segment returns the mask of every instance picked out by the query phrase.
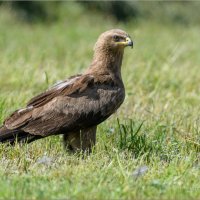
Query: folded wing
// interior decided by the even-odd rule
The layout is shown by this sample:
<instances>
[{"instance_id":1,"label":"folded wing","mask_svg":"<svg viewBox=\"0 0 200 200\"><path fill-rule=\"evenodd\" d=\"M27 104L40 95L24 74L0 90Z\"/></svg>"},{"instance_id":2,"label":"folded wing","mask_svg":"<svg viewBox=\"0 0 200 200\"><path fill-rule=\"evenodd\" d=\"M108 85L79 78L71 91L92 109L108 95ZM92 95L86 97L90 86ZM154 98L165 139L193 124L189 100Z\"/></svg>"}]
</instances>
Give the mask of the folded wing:
<instances>
[{"instance_id":1,"label":"folded wing","mask_svg":"<svg viewBox=\"0 0 200 200\"><path fill-rule=\"evenodd\" d=\"M5 120L4 124L7 128L12 130L16 129L20 129L28 133L35 135L48 136L48 135L57 134L63 131L67 131L79 129L100 123L113 113L119 106L122 102L124 97L124 93L119 91L119 87L114 87L112 81L105 80L101 81L97 78L91 75L80 75L60 83L54 86L45 92L30 100L25 109L18 110Z\"/></svg>"}]
</instances>

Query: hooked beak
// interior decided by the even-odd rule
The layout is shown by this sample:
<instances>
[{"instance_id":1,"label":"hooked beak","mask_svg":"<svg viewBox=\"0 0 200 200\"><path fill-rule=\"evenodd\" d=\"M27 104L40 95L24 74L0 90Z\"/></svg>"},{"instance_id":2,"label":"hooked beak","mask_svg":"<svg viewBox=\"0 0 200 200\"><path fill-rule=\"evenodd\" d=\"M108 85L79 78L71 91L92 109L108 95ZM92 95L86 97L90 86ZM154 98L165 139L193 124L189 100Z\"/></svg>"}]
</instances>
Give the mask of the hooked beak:
<instances>
[{"instance_id":1,"label":"hooked beak","mask_svg":"<svg viewBox=\"0 0 200 200\"><path fill-rule=\"evenodd\" d=\"M124 47L131 46L129 47L133 48L133 42L129 36L127 36L124 41L121 41L117 42L117 44L122 46Z\"/></svg>"},{"instance_id":2,"label":"hooked beak","mask_svg":"<svg viewBox=\"0 0 200 200\"><path fill-rule=\"evenodd\" d=\"M125 39L125 41L121 41L117 42L118 44L124 46L122 47L131 46L132 49L133 47L133 42L129 36L128 35Z\"/></svg>"},{"instance_id":3,"label":"hooked beak","mask_svg":"<svg viewBox=\"0 0 200 200\"><path fill-rule=\"evenodd\" d=\"M126 37L126 43L125 41L126 46L131 46L132 49L133 47L133 42L130 37Z\"/></svg>"}]
</instances>

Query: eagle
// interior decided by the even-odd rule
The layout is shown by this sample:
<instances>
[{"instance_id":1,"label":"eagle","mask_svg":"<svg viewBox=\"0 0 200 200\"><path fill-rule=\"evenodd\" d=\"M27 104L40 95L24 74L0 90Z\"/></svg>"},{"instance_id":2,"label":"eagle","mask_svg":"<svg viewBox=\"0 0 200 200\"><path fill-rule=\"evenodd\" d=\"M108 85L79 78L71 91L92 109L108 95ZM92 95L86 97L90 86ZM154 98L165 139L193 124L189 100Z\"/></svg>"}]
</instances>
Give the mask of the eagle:
<instances>
[{"instance_id":1,"label":"eagle","mask_svg":"<svg viewBox=\"0 0 200 200\"><path fill-rule=\"evenodd\" d=\"M8 143L12 145L16 143L16 141L20 143L29 143L48 136L62 134L63 136L64 147L71 152L84 151L88 151L90 152L96 141L96 134L97 126L115 112L123 102L125 97L125 90L121 74L121 68L124 51L124 48L128 46L133 47L133 42L129 35L125 31L118 29L113 29L105 32L100 35L94 47L94 52L92 61L90 65L84 73L76 75L54 85L42 93L32 98L27 104L25 108L17 110L8 117L5 120L0 128L0 143Z\"/></svg>"}]
</instances>

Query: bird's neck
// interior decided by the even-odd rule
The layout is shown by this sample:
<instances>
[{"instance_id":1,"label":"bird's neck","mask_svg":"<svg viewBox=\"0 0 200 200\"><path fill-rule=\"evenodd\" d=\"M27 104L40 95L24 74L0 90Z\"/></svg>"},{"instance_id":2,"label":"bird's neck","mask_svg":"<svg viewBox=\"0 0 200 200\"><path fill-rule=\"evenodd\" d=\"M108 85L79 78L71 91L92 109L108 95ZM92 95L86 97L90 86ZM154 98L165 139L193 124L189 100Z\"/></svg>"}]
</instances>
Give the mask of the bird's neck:
<instances>
[{"instance_id":1,"label":"bird's neck","mask_svg":"<svg viewBox=\"0 0 200 200\"><path fill-rule=\"evenodd\" d=\"M96 50L94 54L93 60L90 66L86 72L86 73L90 73L90 72L94 73L98 75L109 74L114 78L120 79L121 81L121 68L123 56L124 50L122 49L119 50L114 52L115 51L104 50L100 49L102 50Z\"/></svg>"}]
</instances>

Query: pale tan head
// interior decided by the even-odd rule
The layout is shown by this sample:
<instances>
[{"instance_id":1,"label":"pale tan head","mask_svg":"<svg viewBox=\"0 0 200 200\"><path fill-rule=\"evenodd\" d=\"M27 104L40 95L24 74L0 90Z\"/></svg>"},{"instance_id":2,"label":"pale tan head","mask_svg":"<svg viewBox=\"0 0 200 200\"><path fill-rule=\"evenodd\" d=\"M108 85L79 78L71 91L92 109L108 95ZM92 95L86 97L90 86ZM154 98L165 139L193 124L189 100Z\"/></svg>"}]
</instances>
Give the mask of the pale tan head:
<instances>
[{"instance_id":1,"label":"pale tan head","mask_svg":"<svg viewBox=\"0 0 200 200\"><path fill-rule=\"evenodd\" d=\"M129 35L124 31L119 29L113 29L108 31L107 31L101 34L98 39L95 45L94 50L98 50L96 49L103 50L123 50L126 46L130 46L133 47L133 42Z\"/></svg>"}]
</instances>

